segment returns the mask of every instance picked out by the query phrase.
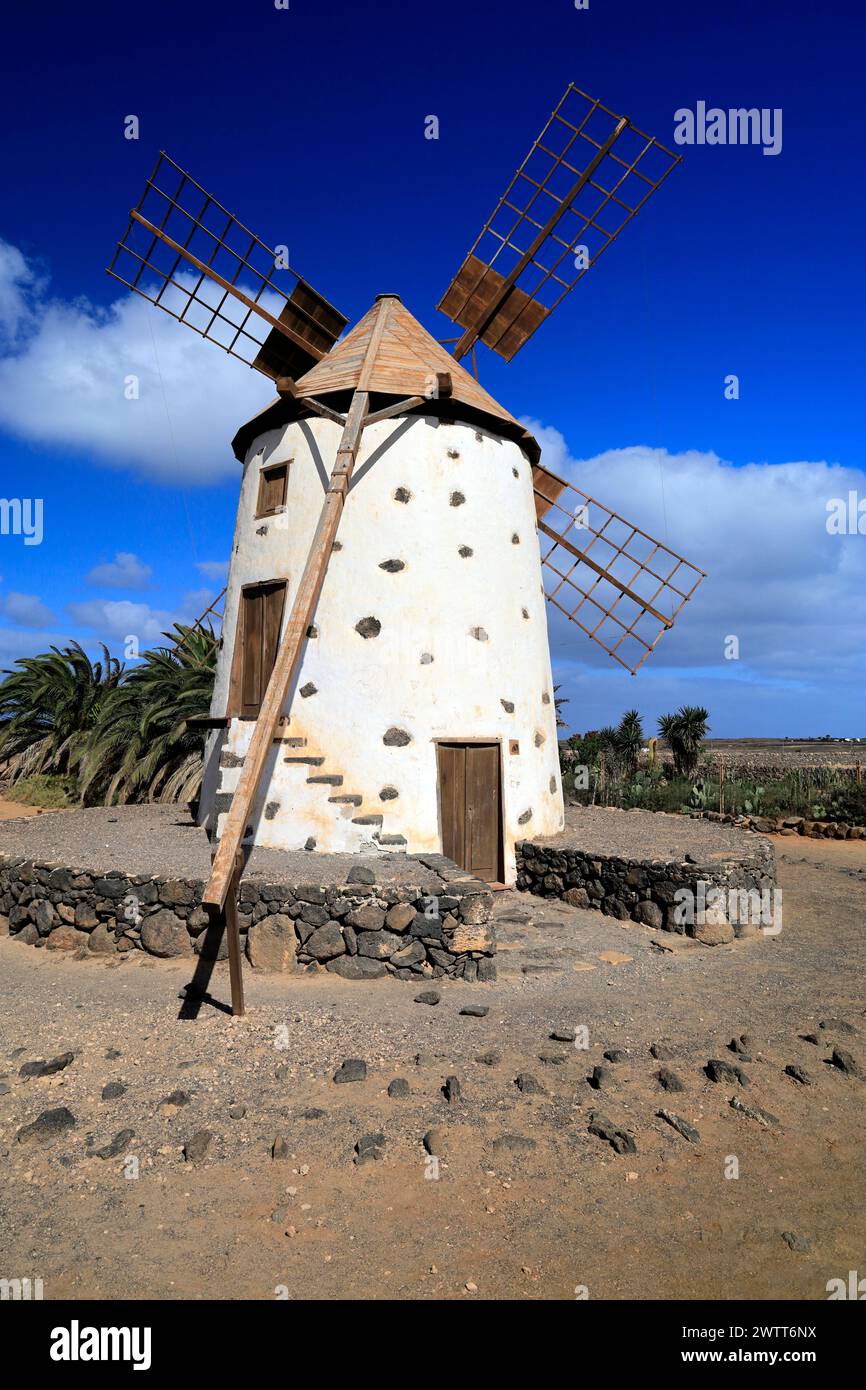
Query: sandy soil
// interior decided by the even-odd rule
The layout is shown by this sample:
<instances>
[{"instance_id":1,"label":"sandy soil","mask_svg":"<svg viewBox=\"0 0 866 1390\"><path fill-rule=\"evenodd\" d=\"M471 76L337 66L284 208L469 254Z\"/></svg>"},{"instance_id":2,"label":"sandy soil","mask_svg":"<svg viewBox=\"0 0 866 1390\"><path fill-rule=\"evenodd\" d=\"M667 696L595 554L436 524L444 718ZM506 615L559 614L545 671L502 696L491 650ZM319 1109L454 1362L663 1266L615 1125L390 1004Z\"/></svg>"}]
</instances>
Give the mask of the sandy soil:
<instances>
[{"instance_id":1,"label":"sandy soil","mask_svg":"<svg viewBox=\"0 0 866 1390\"><path fill-rule=\"evenodd\" d=\"M863 1081L830 1064L834 1045L865 1067L866 847L861 843L777 839L776 847L784 896L785 932L710 950L633 925L515 894L500 895L500 980L489 987L447 982L436 1008L414 1003L415 987L388 979L356 985L331 976L247 977L248 1017L235 1021L207 1006L195 1020L178 1018L188 965L144 959L70 961L0 939L0 1238L5 1276L43 1277L46 1298L444 1298L569 1299L584 1285L592 1298L823 1299L827 1280L866 1267ZM18 1142L18 1130L48 1108L66 1105L77 1123L44 1147ZM620 1155L587 1129L594 1110L633 1135L637 1153ZM740 1065L750 1085L712 1083L702 1070L710 1057ZM71 1051L75 1059L50 1077L22 1079L21 1064ZM432 1175L420 1140L433 1125L447 1132L438 1177ZM624 1050L627 1060L609 1064L610 1086L596 1092L585 1079L610 1047ZM353 1146L371 1131L386 1135L382 1160L357 1165ZM366 1059L367 1080L337 1086L333 1070L348 1056ZM691 1144L655 1113L664 1106L699 1129L700 1142ZM730 1108L733 1095L778 1117L768 1128ZM186 1161L183 1148L203 1128L213 1135L203 1162ZM551 1030L588 1027L588 1051L549 1038ZM741 1032L753 1034L752 1062L739 1061L726 1045ZM682 1078L683 1092L665 1093L656 1079L661 1064ZM134 1130L112 1158L95 1154L124 1129ZM440 1092L447 1076L460 1078L461 1099L449 1103ZM805 1067L814 1084L801 1086L784 1072L790 1062ZM386 1087L395 1076L409 1080L408 1098L390 1098ZM530 1095L514 1083L527 1072L544 1091ZM127 1088L116 1100L101 1099L102 1088L114 1080ZM228 975L219 967L213 992L228 999ZM459 1014L469 1003L490 1007L484 1019ZM663 1040L670 1060L654 1060L648 1046ZM276 1138L286 1139L288 1158L270 1157ZM160 1104L180 1088L189 1102Z\"/></svg>"},{"instance_id":2,"label":"sandy soil","mask_svg":"<svg viewBox=\"0 0 866 1390\"><path fill-rule=\"evenodd\" d=\"M31 807L18 802L0 799L0 821L18 820L44 814L42 808Z\"/></svg>"},{"instance_id":3,"label":"sandy soil","mask_svg":"<svg viewBox=\"0 0 866 1390\"><path fill-rule=\"evenodd\" d=\"M203 828L195 824L186 806L143 804L118 807L76 808L53 813L34 823L10 818L0 825L0 856L24 856L45 863L102 872L118 870L131 874L160 875L205 880L209 875L212 848ZM345 883L349 870L368 861L376 865L378 882L409 882L434 887L440 881L424 868L424 860L435 856L414 857L399 853L346 854L321 854L256 847L249 856L243 872L248 879L295 883L312 881L318 884Z\"/></svg>"}]
</instances>

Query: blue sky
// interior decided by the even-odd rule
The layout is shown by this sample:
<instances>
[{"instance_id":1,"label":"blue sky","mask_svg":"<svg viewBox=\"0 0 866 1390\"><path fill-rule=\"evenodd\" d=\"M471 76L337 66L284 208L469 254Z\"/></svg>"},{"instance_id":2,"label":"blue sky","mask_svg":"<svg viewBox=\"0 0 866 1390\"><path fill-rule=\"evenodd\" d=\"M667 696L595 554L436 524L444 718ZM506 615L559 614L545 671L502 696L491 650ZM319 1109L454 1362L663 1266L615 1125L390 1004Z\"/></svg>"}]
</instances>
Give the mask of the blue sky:
<instances>
[{"instance_id":1,"label":"blue sky","mask_svg":"<svg viewBox=\"0 0 866 1390\"><path fill-rule=\"evenodd\" d=\"M756 146L683 147L684 163L512 364L481 355L482 383L516 415L537 421L550 463L709 570L710 580L635 680L553 625L553 650L572 728L598 727L634 703L649 719L684 700L708 705L716 734L865 734L866 535L827 536L826 502L851 491L865 500L863 387L864 231L862 72L866 19L856 4L752 3L653 5L594 0L581 12L568 0L415 6L298 0L194 6L184 1L137 7L44 5L9 15L0 106L6 196L0 226L0 496L45 498L44 543L0 535L0 663L76 636L88 646L138 630L147 644L174 617L199 611L220 586L215 567L229 555L238 477L229 442L235 426L270 398L267 382L125 294L103 269L161 146L270 243L288 243L293 265L354 321L380 290L392 289L438 337L450 330L433 306L569 80L672 145L676 110L696 106L782 108L782 152L768 157ZM133 410L121 398L124 371L140 371L143 398ZM724 660L724 637L739 636L740 660ZM139 116L140 140L123 139L126 115ZM725 400L724 377L740 377L740 399ZM427 115L439 116L439 140L424 140Z\"/></svg>"}]
</instances>

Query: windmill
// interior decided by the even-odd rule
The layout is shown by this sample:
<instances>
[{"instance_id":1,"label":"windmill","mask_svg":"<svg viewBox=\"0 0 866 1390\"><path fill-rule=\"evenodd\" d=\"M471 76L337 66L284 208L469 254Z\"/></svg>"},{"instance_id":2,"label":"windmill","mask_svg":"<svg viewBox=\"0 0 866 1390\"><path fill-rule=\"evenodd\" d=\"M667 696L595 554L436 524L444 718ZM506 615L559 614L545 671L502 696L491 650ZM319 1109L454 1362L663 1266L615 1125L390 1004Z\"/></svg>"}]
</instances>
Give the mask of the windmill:
<instances>
[{"instance_id":1,"label":"windmill","mask_svg":"<svg viewBox=\"0 0 866 1390\"><path fill-rule=\"evenodd\" d=\"M679 157L570 84L437 306L460 331L438 343L394 295L384 294L344 337L347 319L163 152L108 267L110 275L274 381L278 397L237 433L232 447L244 470L228 582L200 811L216 845L204 902L227 920L234 1010L243 1009L236 904L245 851L254 843L291 850L444 852L474 875L501 882L513 878L515 840L561 829L563 812L545 600L635 674L705 576L666 545L542 465L539 444L477 381L476 347L480 342L510 362L668 176Z\"/></svg>"}]
</instances>

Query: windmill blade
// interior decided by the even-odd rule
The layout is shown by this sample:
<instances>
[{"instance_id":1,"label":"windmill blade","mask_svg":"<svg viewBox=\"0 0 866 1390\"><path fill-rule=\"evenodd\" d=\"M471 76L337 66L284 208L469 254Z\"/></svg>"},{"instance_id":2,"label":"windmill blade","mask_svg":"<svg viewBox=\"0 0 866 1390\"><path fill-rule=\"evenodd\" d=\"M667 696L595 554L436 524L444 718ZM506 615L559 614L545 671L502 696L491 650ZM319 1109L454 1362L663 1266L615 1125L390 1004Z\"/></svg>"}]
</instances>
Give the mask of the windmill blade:
<instances>
[{"instance_id":1,"label":"windmill blade","mask_svg":"<svg viewBox=\"0 0 866 1390\"><path fill-rule=\"evenodd\" d=\"M437 307L464 330L453 351L459 361L479 339L509 362L512 358L623 229L682 158L571 84L523 161Z\"/></svg>"},{"instance_id":2,"label":"windmill blade","mask_svg":"<svg viewBox=\"0 0 866 1390\"><path fill-rule=\"evenodd\" d=\"M277 255L162 151L107 270L109 274L190 328L269 377L299 377L330 351L348 320L288 266L277 271ZM275 283L274 275L288 276L289 292Z\"/></svg>"},{"instance_id":3,"label":"windmill blade","mask_svg":"<svg viewBox=\"0 0 866 1390\"><path fill-rule=\"evenodd\" d=\"M533 466L533 481L546 596L551 604L606 650L613 659L635 675L706 575L703 571L637 526L540 465Z\"/></svg>"}]
</instances>

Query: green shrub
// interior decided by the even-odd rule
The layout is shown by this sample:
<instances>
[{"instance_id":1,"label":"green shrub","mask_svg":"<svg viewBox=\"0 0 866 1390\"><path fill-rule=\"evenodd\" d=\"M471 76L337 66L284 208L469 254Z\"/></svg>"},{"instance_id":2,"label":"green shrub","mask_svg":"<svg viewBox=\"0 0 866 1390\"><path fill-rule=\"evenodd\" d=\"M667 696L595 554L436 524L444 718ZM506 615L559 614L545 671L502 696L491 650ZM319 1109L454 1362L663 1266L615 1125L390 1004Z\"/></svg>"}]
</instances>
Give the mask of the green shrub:
<instances>
[{"instance_id":1,"label":"green shrub","mask_svg":"<svg viewBox=\"0 0 866 1390\"><path fill-rule=\"evenodd\" d=\"M68 807L77 804L77 786L75 777L45 774L38 774L23 778L4 791L5 800L41 808L54 809Z\"/></svg>"}]
</instances>

